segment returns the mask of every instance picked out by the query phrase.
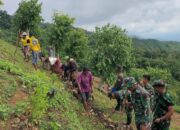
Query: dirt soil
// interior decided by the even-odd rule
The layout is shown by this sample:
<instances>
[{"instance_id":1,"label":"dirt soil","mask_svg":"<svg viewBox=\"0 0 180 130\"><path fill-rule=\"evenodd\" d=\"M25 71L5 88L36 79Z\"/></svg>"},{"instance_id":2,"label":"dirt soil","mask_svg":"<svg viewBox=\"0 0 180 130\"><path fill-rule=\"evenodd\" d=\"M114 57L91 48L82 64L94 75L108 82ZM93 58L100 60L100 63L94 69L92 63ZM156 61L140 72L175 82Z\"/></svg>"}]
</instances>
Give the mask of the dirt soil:
<instances>
[{"instance_id":1,"label":"dirt soil","mask_svg":"<svg viewBox=\"0 0 180 130\"><path fill-rule=\"evenodd\" d=\"M14 95L15 96L11 96L13 97L9 100L9 105L14 106L16 106L17 103L22 101L26 101L28 99L28 95L25 91L21 89L17 89Z\"/></svg>"}]
</instances>

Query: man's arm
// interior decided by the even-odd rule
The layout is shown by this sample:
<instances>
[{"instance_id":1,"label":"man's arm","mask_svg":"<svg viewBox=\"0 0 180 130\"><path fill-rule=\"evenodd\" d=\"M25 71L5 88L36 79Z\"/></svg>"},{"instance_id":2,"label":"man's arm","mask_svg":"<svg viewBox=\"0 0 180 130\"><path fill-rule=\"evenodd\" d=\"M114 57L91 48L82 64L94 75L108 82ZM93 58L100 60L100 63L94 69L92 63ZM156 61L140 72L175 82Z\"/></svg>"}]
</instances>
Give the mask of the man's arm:
<instances>
[{"instance_id":1,"label":"man's arm","mask_svg":"<svg viewBox=\"0 0 180 130\"><path fill-rule=\"evenodd\" d=\"M155 122L158 123L165 120L171 119L172 114L173 116L174 110L173 106L169 106L168 108L168 112L163 116L159 118L156 119Z\"/></svg>"}]
</instances>

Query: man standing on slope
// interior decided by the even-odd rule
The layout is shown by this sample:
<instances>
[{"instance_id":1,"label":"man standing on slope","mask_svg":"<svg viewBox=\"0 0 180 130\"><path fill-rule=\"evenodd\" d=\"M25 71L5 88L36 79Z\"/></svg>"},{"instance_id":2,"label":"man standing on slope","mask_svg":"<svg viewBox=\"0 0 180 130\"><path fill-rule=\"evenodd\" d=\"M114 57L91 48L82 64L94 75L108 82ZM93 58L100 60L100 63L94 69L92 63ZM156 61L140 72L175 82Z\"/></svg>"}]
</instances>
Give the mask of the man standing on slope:
<instances>
[{"instance_id":1,"label":"man standing on slope","mask_svg":"<svg viewBox=\"0 0 180 130\"><path fill-rule=\"evenodd\" d=\"M151 115L150 101L150 97L149 93L136 82L135 79L132 79L132 80L128 82L128 89L131 91L132 103L128 104L128 105L132 105L134 109L135 115L135 121L137 129L138 130L151 130L151 120L150 113Z\"/></svg>"},{"instance_id":2,"label":"man standing on slope","mask_svg":"<svg viewBox=\"0 0 180 130\"><path fill-rule=\"evenodd\" d=\"M37 40L34 36L33 37L31 33L30 42L30 48L32 51L32 63L35 69L36 70L37 70L37 66L39 58L39 54L41 51L40 45L38 39Z\"/></svg>"},{"instance_id":3,"label":"man standing on slope","mask_svg":"<svg viewBox=\"0 0 180 130\"><path fill-rule=\"evenodd\" d=\"M77 80L79 88L82 98L84 108L86 112L85 115L90 115L89 110L90 105L89 102L89 96L90 98L92 91L93 93L93 87L92 89L93 83L93 78L92 74L89 70L88 68L84 67L82 72L81 73L78 77Z\"/></svg>"},{"instance_id":4,"label":"man standing on slope","mask_svg":"<svg viewBox=\"0 0 180 130\"><path fill-rule=\"evenodd\" d=\"M150 102L151 110L152 110L154 103L154 89L150 83L149 83L151 78L150 75L144 74L143 77L141 84L141 86L145 88L145 90L147 90L149 92L150 96Z\"/></svg>"},{"instance_id":5,"label":"man standing on slope","mask_svg":"<svg viewBox=\"0 0 180 130\"><path fill-rule=\"evenodd\" d=\"M22 35L21 42L23 47L22 48L23 53L24 55L24 59L27 61L29 61L29 46L30 40L29 35L28 37L26 32L23 32Z\"/></svg>"},{"instance_id":6,"label":"man standing on slope","mask_svg":"<svg viewBox=\"0 0 180 130\"><path fill-rule=\"evenodd\" d=\"M174 104L172 99L170 95L166 91L166 86L164 82L165 81L160 80L156 80L155 82L154 80L153 87L154 87L156 92L155 96L155 100L154 115L154 121L152 126L152 130L169 130L171 119L172 116L174 111L173 106Z\"/></svg>"}]
</instances>

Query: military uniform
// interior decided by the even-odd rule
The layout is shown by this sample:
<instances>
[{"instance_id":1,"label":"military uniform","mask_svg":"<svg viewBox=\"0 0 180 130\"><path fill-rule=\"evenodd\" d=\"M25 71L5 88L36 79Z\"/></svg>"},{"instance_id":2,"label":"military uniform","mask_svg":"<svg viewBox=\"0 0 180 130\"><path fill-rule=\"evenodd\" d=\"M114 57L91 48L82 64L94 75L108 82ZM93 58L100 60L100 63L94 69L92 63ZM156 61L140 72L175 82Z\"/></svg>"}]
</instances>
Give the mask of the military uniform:
<instances>
[{"instance_id":1,"label":"military uniform","mask_svg":"<svg viewBox=\"0 0 180 130\"><path fill-rule=\"evenodd\" d=\"M144 124L148 126L146 127L150 129L151 123L150 125L151 121L151 115L150 117L151 113L150 102L150 97L148 92L143 88L139 86L138 87L135 91L131 93L132 97L132 102L135 114L135 120L137 129L140 130L140 125L143 124Z\"/></svg>"},{"instance_id":2,"label":"military uniform","mask_svg":"<svg viewBox=\"0 0 180 130\"><path fill-rule=\"evenodd\" d=\"M173 101L170 95L169 94L169 93L160 94L156 93L155 98L155 102L156 102L154 110L154 120L158 118L161 118L162 117L167 113L168 109L169 106L173 106L173 104L174 106ZM152 128L152 130L169 130L171 119L166 119L168 120L164 120L159 123L153 123Z\"/></svg>"},{"instance_id":3,"label":"military uniform","mask_svg":"<svg viewBox=\"0 0 180 130\"><path fill-rule=\"evenodd\" d=\"M151 110L153 108L154 104L154 89L151 84L148 83L147 85L144 85L145 90L147 90L149 92L150 96L150 102Z\"/></svg>"},{"instance_id":4,"label":"military uniform","mask_svg":"<svg viewBox=\"0 0 180 130\"><path fill-rule=\"evenodd\" d=\"M118 97L122 102L125 98L130 104L132 99L131 98L131 92L127 90L123 90L116 92L118 93ZM132 113L133 107L131 106L125 106L126 116L127 114L127 120L126 124L129 125L131 124L132 120Z\"/></svg>"},{"instance_id":5,"label":"military uniform","mask_svg":"<svg viewBox=\"0 0 180 130\"><path fill-rule=\"evenodd\" d=\"M128 81L127 86L129 90L131 90L132 103L135 114L135 121L137 129L138 130L140 130L141 125L142 126L146 126L146 129L149 130L151 129L151 117L150 115L152 114L150 106L150 95L144 88L137 84L137 83L133 77L132 80Z\"/></svg>"}]
</instances>

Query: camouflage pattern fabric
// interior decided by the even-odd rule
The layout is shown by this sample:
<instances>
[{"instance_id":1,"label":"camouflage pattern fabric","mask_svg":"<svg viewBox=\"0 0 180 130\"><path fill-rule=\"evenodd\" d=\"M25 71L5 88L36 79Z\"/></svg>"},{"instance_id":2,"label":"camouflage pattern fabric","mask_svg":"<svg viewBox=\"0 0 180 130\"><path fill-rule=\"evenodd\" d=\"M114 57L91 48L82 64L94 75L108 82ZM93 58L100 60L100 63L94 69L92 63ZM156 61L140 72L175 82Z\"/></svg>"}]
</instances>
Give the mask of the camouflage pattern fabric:
<instances>
[{"instance_id":1,"label":"camouflage pattern fabric","mask_svg":"<svg viewBox=\"0 0 180 130\"><path fill-rule=\"evenodd\" d=\"M155 102L156 102L154 110L154 120L158 118L160 118L165 115L168 111L168 107L171 106L175 105L174 104L172 99L170 95L169 94L169 93L160 94L156 93L155 96ZM162 121L159 123L153 123L152 128L152 130L169 130L171 119L166 120Z\"/></svg>"},{"instance_id":2,"label":"camouflage pattern fabric","mask_svg":"<svg viewBox=\"0 0 180 130\"><path fill-rule=\"evenodd\" d=\"M126 90L120 90L122 91L118 91L118 96L121 101L126 100L130 103L131 103L132 99L131 100L131 95L130 91ZM132 120L132 115L133 107L131 106L125 106L126 116L127 114L127 120L126 124L129 125L131 124Z\"/></svg>"},{"instance_id":3,"label":"camouflage pattern fabric","mask_svg":"<svg viewBox=\"0 0 180 130\"><path fill-rule=\"evenodd\" d=\"M138 88L134 91L131 93L132 97L132 104L134 109L135 115L135 119L136 125L138 130L140 130L140 125L143 124L147 126L147 128L151 126L150 124L151 120L151 116L150 115L152 114L150 106L150 96L149 94L145 89L140 86L138 86Z\"/></svg>"},{"instance_id":4,"label":"camouflage pattern fabric","mask_svg":"<svg viewBox=\"0 0 180 130\"><path fill-rule=\"evenodd\" d=\"M147 90L149 92L150 96L150 101L151 111L154 105L154 96L155 94L154 89L151 84L148 83L148 84L144 86L145 90Z\"/></svg>"}]
</instances>

